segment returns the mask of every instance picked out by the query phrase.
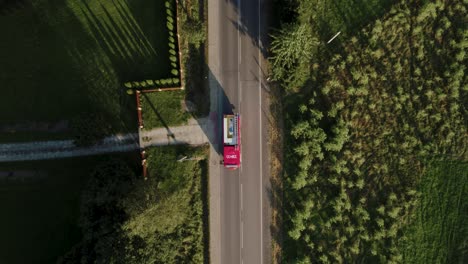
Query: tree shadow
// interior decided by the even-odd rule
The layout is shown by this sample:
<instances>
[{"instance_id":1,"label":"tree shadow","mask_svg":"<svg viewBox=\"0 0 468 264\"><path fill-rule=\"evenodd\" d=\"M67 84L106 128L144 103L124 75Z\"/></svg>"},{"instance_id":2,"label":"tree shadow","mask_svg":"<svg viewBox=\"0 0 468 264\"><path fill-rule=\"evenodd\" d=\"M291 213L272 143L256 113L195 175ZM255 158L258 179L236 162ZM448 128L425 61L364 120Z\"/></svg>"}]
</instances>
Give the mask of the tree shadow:
<instances>
[{"instance_id":1,"label":"tree shadow","mask_svg":"<svg viewBox=\"0 0 468 264\"><path fill-rule=\"evenodd\" d=\"M224 0L230 3L233 7L235 11L239 16L239 21L235 21L231 20L232 23L242 35L248 35L253 45L259 49L264 58L268 58L268 43L270 43L270 38L268 30L262 30L259 25L268 25L270 19L269 15L272 10L270 1L252 0L245 1L239 0Z\"/></svg>"},{"instance_id":2,"label":"tree shadow","mask_svg":"<svg viewBox=\"0 0 468 264\"><path fill-rule=\"evenodd\" d=\"M230 114L234 114L236 111L235 107L227 95L224 89L220 83L216 78L210 68L205 63L205 67L208 69L207 78L211 82L210 87L216 87L214 92L210 88L210 93L216 92L217 96L217 102L216 109L211 109L209 116L206 118L209 120L203 119L196 119L198 123L207 137L210 143L214 148L218 154L223 154L223 115ZM209 100L207 103L210 104ZM209 125L207 125L207 121Z\"/></svg>"},{"instance_id":3,"label":"tree shadow","mask_svg":"<svg viewBox=\"0 0 468 264\"><path fill-rule=\"evenodd\" d=\"M127 14L127 18L133 22L129 25L139 32L138 37L152 47L156 48L155 60L148 60L153 62L150 69L151 71L146 73L147 75L138 79L161 79L171 77L171 65L170 56L169 37L171 33L176 36L179 33L176 26L173 30L169 30L167 26L167 10L164 4L166 1L155 1L160 5L152 10L147 10L151 5L144 1L143 2L139 1L113 0L119 2L122 12ZM176 20L175 13L175 1L167 1L173 5L171 9L174 15L174 20ZM175 50L178 51L178 38L175 38ZM158 69L162 74L154 70ZM146 18L151 15L152 19ZM150 77L146 76L151 73ZM125 4L120 4L121 1Z\"/></svg>"},{"instance_id":4,"label":"tree shadow","mask_svg":"<svg viewBox=\"0 0 468 264\"><path fill-rule=\"evenodd\" d=\"M0 0L0 15L6 15L10 14L15 11L23 8L27 5L31 5L30 0Z\"/></svg>"},{"instance_id":5,"label":"tree shadow","mask_svg":"<svg viewBox=\"0 0 468 264\"><path fill-rule=\"evenodd\" d=\"M156 8L154 18L144 14L148 12L141 7L136 7L119 0L114 0L108 4L103 4L103 2L97 2L92 6L86 1L81 0L78 4L76 15L78 17L82 17L85 25L89 28L90 35L108 57L118 74L121 82L133 80L160 79L169 77L171 68L169 57L169 32L165 25L166 18L164 5L161 4L161 8ZM149 27L150 21L153 26Z\"/></svg>"},{"instance_id":6,"label":"tree shadow","mask_svg":"<svg viewBox=\"0 0 468 264\"><path fill-rule=\"evenodd\" d=\"M187 56L184 65L185 75L183 76L186 90L186 99L196 105L196 109L193 114L194 119L195 118L203 117L208 115L210 111L210 91L208 85L208 67L205 62L205 44L203 43L198 49L194 44L189 44L187 52L189 53L182 56Z\"/></svg>"}]
</instances>

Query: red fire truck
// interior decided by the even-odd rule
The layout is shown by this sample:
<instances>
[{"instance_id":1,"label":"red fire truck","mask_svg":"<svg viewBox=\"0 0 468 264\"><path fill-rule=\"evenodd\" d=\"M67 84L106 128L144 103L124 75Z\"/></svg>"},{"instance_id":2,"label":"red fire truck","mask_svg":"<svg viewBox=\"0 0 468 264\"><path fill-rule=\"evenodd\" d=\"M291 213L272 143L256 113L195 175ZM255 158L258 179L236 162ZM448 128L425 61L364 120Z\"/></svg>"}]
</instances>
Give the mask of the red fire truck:
<instances>
[{"instance_id":1,"label":"red fire truck","mask_svg":"<svg viewBox=\"0 0 468 264\"><path fill-rule=\"evenodd\" d=\"M229 169L234 170L240 167L241 159L241 152L240 148L241 144L240 139L240 114L226 114L223 118L223 161L224 167Z\"/></svg>"}]
</instances>

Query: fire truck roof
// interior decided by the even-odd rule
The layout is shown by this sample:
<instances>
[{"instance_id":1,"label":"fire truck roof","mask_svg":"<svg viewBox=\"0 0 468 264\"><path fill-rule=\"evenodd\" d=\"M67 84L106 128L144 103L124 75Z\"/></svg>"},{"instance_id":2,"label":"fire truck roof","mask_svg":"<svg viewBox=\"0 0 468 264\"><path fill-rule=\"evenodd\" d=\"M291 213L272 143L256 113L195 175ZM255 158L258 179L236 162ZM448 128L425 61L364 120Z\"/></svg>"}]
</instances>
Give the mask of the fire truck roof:
<instances>
[{"instance_id":1,"label":"fire truck roof","mask_svg":"<svg viewBox=\"0 0 468 264\"><path fill-rule=\"evenodd\" d=\"M238 130L237 121L238 123L237 116L235 115L225 115L223 119L223 136L224 140L223 141L225 145L237 145Z\"/></svg>"}]
</instances>

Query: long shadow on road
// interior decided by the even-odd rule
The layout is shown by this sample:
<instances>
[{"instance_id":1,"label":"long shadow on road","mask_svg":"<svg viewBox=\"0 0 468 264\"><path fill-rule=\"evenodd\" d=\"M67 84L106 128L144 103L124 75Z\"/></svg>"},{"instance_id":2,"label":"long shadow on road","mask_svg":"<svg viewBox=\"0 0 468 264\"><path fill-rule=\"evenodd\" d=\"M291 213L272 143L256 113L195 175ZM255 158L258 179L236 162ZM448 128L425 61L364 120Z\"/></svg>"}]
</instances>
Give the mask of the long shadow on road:
<instances>
[{"instance_id":1,"label":"long shadow on road","mask_svg":"<svg viewBox=\"0 0 468 264\"><path fill-rule=\"evenodd\" d=\"M262 55L266 58L268 57L268 48L266 44L269 43L269 33L265 30L262 31L259 26L261 24L267 24L268 18L268 14L271 13L271 8L269 4L270 1L254 0L246 0L250 2L246 5L246 1L238 0L225 0L231 4L239 15L239 21L235 21L231 20L231 23L234 24L241 34L249 36L253 44L261 51Z\"/></svg>"},{"instance_id":2,"label":"long shadow on road","mask_svg":"<svg viewBox=\"0 0 468 264\"><path fill-rule=\"evenodd\" d=\"M215 149L218 154L222 154L222 149L223 141L222 143L223 131L222 122L223 115L227 114L231 114L235 113L235 108L226 94L225 91L221 85L207 65L205 65L207 70L207 74L206 78L208 78L211 89L215 89L215 91L211 91L211 93L216 92L217 103L215 109L211 109L208 118L212 125L212 126L199 122L204 119L197 119L201 128L202 128L205 134L208 138L210 144L214 146Z\"/></svg>"}]
</instances>

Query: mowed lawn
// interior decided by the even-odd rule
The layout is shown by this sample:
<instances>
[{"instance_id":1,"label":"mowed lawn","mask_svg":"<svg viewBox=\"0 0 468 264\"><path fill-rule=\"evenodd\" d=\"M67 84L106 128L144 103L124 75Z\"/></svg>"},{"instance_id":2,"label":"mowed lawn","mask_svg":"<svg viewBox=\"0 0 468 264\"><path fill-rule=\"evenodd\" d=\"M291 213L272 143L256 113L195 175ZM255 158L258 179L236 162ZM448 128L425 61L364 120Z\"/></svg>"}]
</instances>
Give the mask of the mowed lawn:
<instances>
[{"instance_id":1,"label":"mowed lawn","mask_svg":"<svg viewBox=\"0 0 468 264\"><path fill-rule=\"evenodd\" d=\"M190 113L186 112L182 105L185 97L185 91L164 91L166 92L143 93L141 95L142 116L145 129L151 129L159 127L164 127L184 125L192 115Z\"/></svg>"},{"instance_id":2,"label":"mowed lawn","mask_svg":"<svg viewBox=\"0 0 468 264\"><path fill-rule=\"evenodd\" d=\"M400 247L403 253L403 263L466 263L467 256L468 220L468 163L464 162L448 161L438 161L431 164L426 174L422 180L420 187L421 196L411 225L406 228L404 232L405 240L402 240Z\"/></svg>"},{"instance_id":3,"label":"mowed lawn","mask_svg":"<svg viewBox=\"0 0 468 264\"><path fill-rule=\"evenodd\" d=\"M68 250L81 239L81 231L78 226L80 193L92 170L102 157L88 157L90 158L69 159L54 161L46 161L0 164L0 207L2 211L0 219L0 263L16 264L31 263L55 263L56 259ZM11 177L4 177L7 172L16 172Z\"/></svg>"},{"instance_id":4,"label":"mowed lawn","mask_svg":"<svg viewBox=\"0 0 468 264\"><path fill-rule=\"evenodd\" d=\"M168 49L168 31L166 27L166 11L163 0L149 1L140 0L128 1L123 0L97 1L61 0L51 1L39 0L32 3L26 1L25 6L0 16L0 28L3 36L0 42L0 129L2 125L38 121L51 123L71 119L80 113L97 111L106 112L110 122L117 131L125 131L136 129L134 97L127 95L121 85L123 81L164 78L170 76L170 68ZM34 128L29 133L34 134Z\"/></svg>"}]
</instances>

